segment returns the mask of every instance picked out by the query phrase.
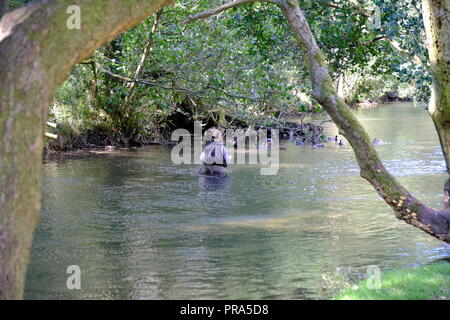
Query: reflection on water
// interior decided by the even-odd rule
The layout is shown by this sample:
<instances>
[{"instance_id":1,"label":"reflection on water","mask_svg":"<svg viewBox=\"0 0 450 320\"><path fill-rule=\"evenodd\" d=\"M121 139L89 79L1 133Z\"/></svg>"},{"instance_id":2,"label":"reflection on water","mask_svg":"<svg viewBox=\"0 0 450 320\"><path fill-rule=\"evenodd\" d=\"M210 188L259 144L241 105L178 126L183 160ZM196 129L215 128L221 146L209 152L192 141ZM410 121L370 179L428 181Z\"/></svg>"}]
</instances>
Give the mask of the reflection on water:
<instances>
[{"instance_id":1,"label":"reflection on water","mask_svg":"<svg viewBox=\"0 0 450 320\"><path fill-rule=\"evenodd\" d=\"M328 297L330 293L322 290L322 275L344 267L363 272L368 265L377 265L383 270L396 267L406 267L450 256L450 247L395 219L393 212L379 198L371 186L359 176L359 171L350 147L329 142L323 150L287 142L288 150L280 153L280 170L276 176L261 176L258 166L231 165L227 179L199 176L197 166L173 166L168 149L155 147L127 153L46 162L42 215L36 233L26 287L26 298L185 299L296 299ZM441 205L441 192L445 176L445 166L433 125L426 112L405 103L356 113L371 135L389 143L376 147L389 170L416 195L431 205ZM81 290L69 291L66 287L68 265L79 265L82 273ZM338 133L333 124L327 124L326 132L330 137Z\"/></svg>"},{"instance_id":2,"label":"reflection on water","mask_svg":"<svg viewBox=\"0 0 450 320\"><path fill-rule=\"evenodd\" d=\"M230 185L230 179L229 174L225 173L224 174L216 175L202 175L200 174L198 179L199 181L199 186L201 190L208 192L216 192L222 190L226 190Z\"/></svg>"}]
</instances>

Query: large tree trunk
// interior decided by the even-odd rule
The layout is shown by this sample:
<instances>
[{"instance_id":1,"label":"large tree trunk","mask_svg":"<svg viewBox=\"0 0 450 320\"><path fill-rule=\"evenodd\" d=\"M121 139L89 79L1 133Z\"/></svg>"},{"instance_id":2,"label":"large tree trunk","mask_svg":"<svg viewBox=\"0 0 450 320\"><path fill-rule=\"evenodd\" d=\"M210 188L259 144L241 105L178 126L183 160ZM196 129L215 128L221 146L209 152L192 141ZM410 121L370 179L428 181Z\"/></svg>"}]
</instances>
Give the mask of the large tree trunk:
<instances>
[{"instance_id":1,"label":"large tree trunk","mask_svg":"<svg viewBox=\"0 0 450 320\"><path fill-rule=\"evenodd\" d=\"M313 89L312 95L330 115L342 135L348 140L352 147L361 170L361 176L371 183L377 192L394 211L398 218L410 224L443 241L450 243L450 211L447 207L443 210L436 210L425 205L408 192L384 167L367 133L350 109L338 94L336 88L330 75L324 55L318 45L306 19L298 4L298 0L253 0L264 2L272 2L280 7L292 28L302 52L306 66L310 75ZM205 12L193 15L184 20L184 24L195 20L207 18L236 6L243 5L252 1L244 0L237 0ZM449 71L448 66L446 75L448 81ZM433 6L440 2L433 0ZM450 184L447 184L446 190L450 190ZM446 3L448 9L448 0L441 0ZM448 39L449 29L446 29ZM444 18L449 19L448 14ZM447 87L447 94L450 94ZM448 195L444 200L449 199Z\"/></svg>"},{"instance_id":2,"label":"large tree trunk","mask_svg":"<svg viewBox=\"0 0 450 320\"><path fill-rule=\"evenodd\" d=\"M75 3L71 0L46 0L38 2L33 2L26 6L6 14L0 22L0 193L0 299L16 299L22 297L26 272L33 234L40 210L42 172L41 161L43 147L44 127L47 117L47 109L55 89L67 76L75 64L90 56L96 48L120 34L171 2L171 0L80 0L75 2L81 7L81 30L69 30L65 24L69 16L66 12L68 7Z\"/></svg>"},{"instance_id":3,"label":"large tree trunk","mask_svg":"<svg viewBox=\"0 0 450 320\"><path fill-rule=\"evenodd\" d=\"M429 106L429 111L434 122L440 139L447 166L447 169L450 174L450 76L450 1L446 0L422 0L424 22L427 36L429 54L433 76L432 97ZM450 207L448 199L449 183L445 189L446 193L446 207Z\"/></svg>"}]
</instances>

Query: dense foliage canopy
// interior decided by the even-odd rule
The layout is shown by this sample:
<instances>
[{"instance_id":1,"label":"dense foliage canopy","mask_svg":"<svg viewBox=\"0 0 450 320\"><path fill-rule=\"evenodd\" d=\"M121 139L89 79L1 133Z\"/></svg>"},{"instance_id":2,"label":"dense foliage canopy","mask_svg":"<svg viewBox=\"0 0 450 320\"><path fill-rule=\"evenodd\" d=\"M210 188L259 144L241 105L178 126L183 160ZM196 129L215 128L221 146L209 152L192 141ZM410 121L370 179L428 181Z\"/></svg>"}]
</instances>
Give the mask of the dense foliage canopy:
<instances>
[{"instance_id":1,"label":"dense foliage canopy","mask_svg":"<svg viewBox=\"0 0 450 320\"><path fill-rule=\"evenodd\" d=\"M240 122L252 125L268 125L276 123L283 114L297 112L320 111L318 104L309 97L310 84L293 34L279 9L270 3L258 2L236 8L223 15L185 25L179 23L193 12L201 12L215 4L210 1L196 1L180 0L173 6L158 13L95 52L92 58L79 65L58 91L51 110L51 118L60 124L60 135L70 140L85 135L108 137L110 143L124 144L150 141L194 119L214 124L227 125ZM387 92L419 101L425 101L429 95L430 75L427 64L424 33L419 0L383 1L302 0L301 5L315 34L329 61L332 74L346 100L351 103L377 99Z\"/></svg>"}]
</instances>

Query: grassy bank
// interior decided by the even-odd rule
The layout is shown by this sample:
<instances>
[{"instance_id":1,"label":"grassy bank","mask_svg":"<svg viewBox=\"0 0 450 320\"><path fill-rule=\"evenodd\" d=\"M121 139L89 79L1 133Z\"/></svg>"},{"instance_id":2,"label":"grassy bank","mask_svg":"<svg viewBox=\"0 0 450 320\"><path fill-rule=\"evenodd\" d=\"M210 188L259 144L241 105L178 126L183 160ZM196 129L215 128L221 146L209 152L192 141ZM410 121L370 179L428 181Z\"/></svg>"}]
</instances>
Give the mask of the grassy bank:
<instances>
[{"instance_id":1,"label":"grassy bank","mask_svg":"<svg viewBox=\"0 0 450 320\"><path fill-rule=\"evenodd\" d=\"M364 280L357 284L357 288L348 289L343 291L336 299L341 300L425 300L450 299L450 263L443 262L404 270L394 270L381 273L381 289L377 290L367 288L367 281Z\"/></svg>"}]
</instances>

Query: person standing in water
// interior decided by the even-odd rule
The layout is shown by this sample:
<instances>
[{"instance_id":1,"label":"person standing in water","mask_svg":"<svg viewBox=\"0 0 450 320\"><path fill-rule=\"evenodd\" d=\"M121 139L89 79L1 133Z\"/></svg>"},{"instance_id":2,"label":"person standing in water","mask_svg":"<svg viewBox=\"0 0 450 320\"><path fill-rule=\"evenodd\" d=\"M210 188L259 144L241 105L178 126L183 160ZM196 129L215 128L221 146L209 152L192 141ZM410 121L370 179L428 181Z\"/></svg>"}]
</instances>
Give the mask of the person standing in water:
<instances>
[{"instance_id":1,"label":"person standing in water","mask_svg":"<svg viewBox=\"0 0 450 320\"><path fill-rule=\"evenodd\" d=\"M213 175L214 174L222 174L226 173L225 167L226 168L230 160L230 156L228 151L221 141L221 134L220 130L216 129L211 129L211 141L207 143L201 154L200 159L202 163L202 167L200 169L200 173L203 174Z\"/></svg>"}]
</instances>

